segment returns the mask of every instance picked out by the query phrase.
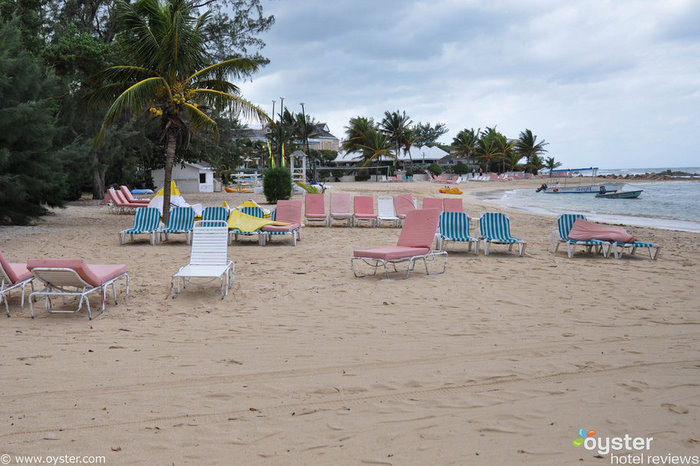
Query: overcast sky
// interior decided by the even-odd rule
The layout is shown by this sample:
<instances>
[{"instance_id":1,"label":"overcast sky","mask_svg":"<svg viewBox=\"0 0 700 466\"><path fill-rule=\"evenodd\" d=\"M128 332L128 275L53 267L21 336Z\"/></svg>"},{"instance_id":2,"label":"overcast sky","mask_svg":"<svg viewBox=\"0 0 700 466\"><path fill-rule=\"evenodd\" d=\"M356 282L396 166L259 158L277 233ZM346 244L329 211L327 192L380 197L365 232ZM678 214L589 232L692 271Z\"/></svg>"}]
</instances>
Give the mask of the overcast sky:
<instances>
[{"instance_id":1,"label":"overcast sky","mask_svg":"<svg viewBox=\"0 0 700 466\"><path fill-rule=\"evenodd\" d=\"M548 154L567 166L598 166L602 168L700 166L700 0L601 0L579 1L551 0L264 0L265 13L277 17L272 29L262 37L268 45L261 52L272 62L242 87L243 96L271 112L273 99L278 113L281 95L286 108L300 113L300 101L315 120L327 122L332 133L342 140L350 117L363 116L381 120L385 111L405 110L414 122L444 123L450 131L439 141L449 144L460 129L494 127L511 139L527 128L548 143Z\"/></svg>"}]
</instances>

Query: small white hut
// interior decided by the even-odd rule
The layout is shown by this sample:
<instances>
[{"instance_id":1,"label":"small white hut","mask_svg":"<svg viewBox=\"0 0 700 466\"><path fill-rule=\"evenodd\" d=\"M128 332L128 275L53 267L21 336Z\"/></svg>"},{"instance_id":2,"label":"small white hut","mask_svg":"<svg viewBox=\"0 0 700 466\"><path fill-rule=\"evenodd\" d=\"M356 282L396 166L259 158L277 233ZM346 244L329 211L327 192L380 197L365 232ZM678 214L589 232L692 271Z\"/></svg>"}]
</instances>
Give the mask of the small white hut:
<instances>
[{"instance_id":1,"label":"small white hut","mask_svg":"<svg viewBox=\"0 0 700 466\"><path fill-rule=\"evenodd\" d=\"M202 162L198 163L182 162L184 163L174 165L172 171L172 177L181 192L186 193L209 192L214 192L214 169L210 166ZM164 173L164 169L151 170L151 175L157 190L163 187Z\"/></svg>"}]
</instances>

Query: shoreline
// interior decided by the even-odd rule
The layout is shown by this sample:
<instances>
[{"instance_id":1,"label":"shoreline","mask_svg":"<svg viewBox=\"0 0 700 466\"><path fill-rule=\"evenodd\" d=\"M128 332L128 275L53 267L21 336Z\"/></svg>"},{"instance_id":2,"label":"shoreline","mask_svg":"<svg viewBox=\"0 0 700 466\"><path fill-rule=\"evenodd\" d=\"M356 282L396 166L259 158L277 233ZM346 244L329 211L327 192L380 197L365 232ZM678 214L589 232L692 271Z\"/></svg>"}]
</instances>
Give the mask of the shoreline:
<instances>
[{"instance_id":1,"label":"shoreline","mask_svg":"<svg viewBox=\"0 0 700 466\"><path fill-rule=\"evenodd\" d=\"M84 310L77 314L48 314L38 302L33 320L15 292L9 300L12 317L0 319L0 334L4 430L0 430L4 455L105 455L107 464L476 464L599 465L598 453L571 446L580 428L596 430L601 437L654 437L649 454L697 455L700 385L697 380L700 257L699 234L642 227L628 228L635 237L664 246L654 262L642 251L619 260L578 252L574 258L551 252L550 233L555 229L556 219L507 208L513 234L528 241L524 258L496 245L489 256L467 252L463 244L450 247L446 274L426 276L419 265L407 280L354 279L349 262L354 249L395 245L401 231L396 228L305 227L297 247L277 238L262 247L248 237L227 248L236 265L235 285L223 301L216 281L193 282L176 300L169 297L170 276L189 261L191 248L179 237L152 247L145 238L119 246L118 232L133 225L133 215L111 215L94 201L76 202L29 227L0 227L0 250L10 263L36 258L81 258L91 263L126 264L132 291L125 302L123 286L118 286L120 304L108 303L104 314L90 322ZM375 196L411 192L418 197L441 197L438 184L418 183L336 183L333 190ZM465 211L472 215L495 207L470 193L504 187L537 187L542 181L462 185ZM183 194L188 203L237 205L250 197L263 204L263 195L243 193Z\"/></svg>"}]
</instances>

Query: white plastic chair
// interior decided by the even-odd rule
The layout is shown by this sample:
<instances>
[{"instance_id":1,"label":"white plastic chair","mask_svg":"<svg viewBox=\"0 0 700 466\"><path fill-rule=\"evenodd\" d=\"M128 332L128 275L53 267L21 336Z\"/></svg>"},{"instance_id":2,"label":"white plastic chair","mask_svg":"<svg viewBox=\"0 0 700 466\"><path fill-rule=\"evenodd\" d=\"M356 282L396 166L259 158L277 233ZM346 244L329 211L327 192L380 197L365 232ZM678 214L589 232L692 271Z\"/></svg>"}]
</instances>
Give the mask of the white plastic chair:
<instances>
[{"instance_id":1,"label":"white plastic chair","mask_svg":"<svg viewBox=\"0 0 700 466\"><path fill-rule=\"evenodd\" d=\"M195 221L192 236L192 249L190 263L179 270L171 279L171 295L174 299L180 294L181 287L186 288L193 278L220 278L222 299L226 297L235 279L235 265L232 261L227 259L228 231L227 222L219 220ZM175 292L175 284L177 280L177 292Z\"/></svg>"},{"instance_id":2,"label":"white plastic chair","mask_svg":"<svg viewBox=\"0 0 700 466\"><path fill-rule=\"evenodd\" d=\"M393 222L395 227L399 227L400 218L396 215L394 207L394 202L393 198L383 198L381 197L377 199L377 216L378 222L387 221Z\"/></svg>"}]
</instances>

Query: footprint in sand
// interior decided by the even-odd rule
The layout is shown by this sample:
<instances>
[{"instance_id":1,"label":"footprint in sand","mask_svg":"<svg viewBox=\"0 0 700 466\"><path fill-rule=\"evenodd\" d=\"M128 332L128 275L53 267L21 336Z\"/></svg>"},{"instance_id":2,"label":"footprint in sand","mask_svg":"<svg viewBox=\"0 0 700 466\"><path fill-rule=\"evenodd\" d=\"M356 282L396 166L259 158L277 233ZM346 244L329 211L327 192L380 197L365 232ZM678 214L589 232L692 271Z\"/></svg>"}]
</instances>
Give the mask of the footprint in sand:
<instances>
[{"instance_id":1,"label":"footprint in sand","mask_svg":"<svg viewBox=\"0 0 700 466\"><path fill-rule=\"evenodd\" d=\"M668 409L670 411L677 414L686 414L689 412L688 408L676 405L672 403L662 403L661 406Z\"/></svg>"}]
</instances>

